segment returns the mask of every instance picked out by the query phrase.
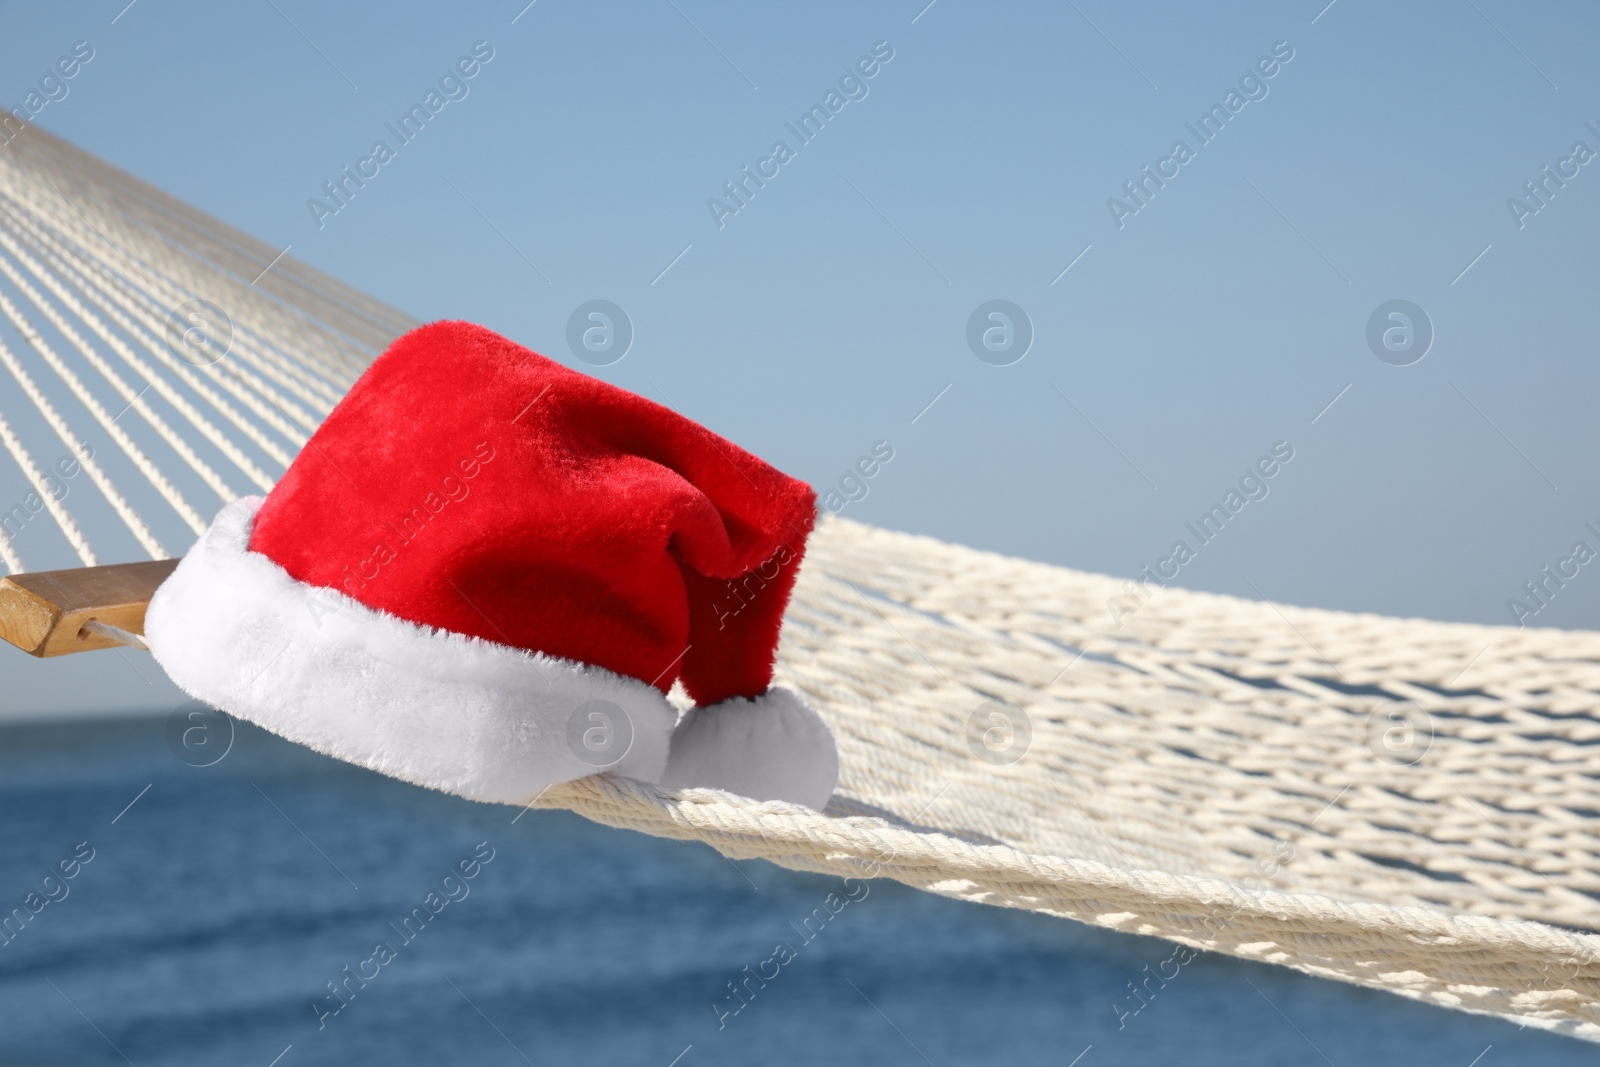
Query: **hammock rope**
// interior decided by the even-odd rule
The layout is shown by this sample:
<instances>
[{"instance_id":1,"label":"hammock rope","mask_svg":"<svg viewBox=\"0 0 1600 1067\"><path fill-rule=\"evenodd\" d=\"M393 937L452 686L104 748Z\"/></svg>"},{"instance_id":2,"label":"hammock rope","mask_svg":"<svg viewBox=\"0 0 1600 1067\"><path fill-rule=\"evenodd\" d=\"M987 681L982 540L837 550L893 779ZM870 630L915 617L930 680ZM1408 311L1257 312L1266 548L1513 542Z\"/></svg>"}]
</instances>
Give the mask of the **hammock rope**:
<instances>
[{"instance_id":1,"label":"hammock rope","mask_svg":"<svg viewBox=\"0 0 1600 1067\"><path fill-rule=\"evenodd\" d=\"M142 360L64 285L24 251L4 232L0 230L0 247L8 251L45 285L70 314L88 326L94 334L177 410L209 441L225 451L236 450L233 444L161 377ZM128 401L139 413L206 483L225 502L238 496L213 468L208 464L136 392ZM80 343L78 347L107 380L118 382L116 374L90 347ZM270 479L240 454L236 461L262 489L270 485ZM36 298L36 303L54 324L61 318L43 301ZM118 326L135 333L127 320L118 318Z\"/></svg>"},{"instance_id":2,"label":"hammock rope","mask_svg":"<svg viewBox=\"0 0 1600 1067\"><path fill-rule=\"evenodd\" d=\"M783 631L778 673L827 716L841 744L842 783L825 813L601 776L549 789L528 806L568 808L600 823L709 844L725 855L842 877L888 877L942 896L1069 917L1600 1041L1600 720L1600 634L1442 623L1318 610L1129 583L829 518L818 525ZM0 361L21 389L0 394L0 444L53 526L0 511L0 560L14 573L37 558L164 557L240 486L266 490L361 369L412 322L401 314L35 128L0 150ZM172 309L197 298L225 308L233 326L228 358L198 366L171 342ZM40 460L52 438L67 449L92 485L60 493L65 472ZM97 555L79 519L107 506L124 528L108 524ZM75 424L118 445L93 455ZM114 628L96 632L114 641L138 638Z\"/></svg>"},{"instance_id":3,"label":"hammock rope","mask_svg":"<svg viewBox=\"0 0 1600 1067\"><path fill-rule=\"evenodd\" d=\"M97 560L84 535L71 515L51 491L34 459L16 435L0 412L0 438L38 495L85 566L96 566ZM25 568L4 525L0 525L0 552L12 574L19 572Z\"/></svg>"},{"instance_id":4,"label":"hammock rope","mask_svg":"<svg viewBox=\"0 0 1600 1067\"><path fill-rule=\"evenodd\" d=\"M304 443L308 430L313 429L317 421L284 397L266 388L257 376L240 371L230 363L225 369L210 363L190 364L249 409L260 419L298 446ZM126 302L145 326L160 335L165 328L158 317L165 312L158 300L165 300L168 310L195 296L195 290L184 290L146 274L148 290L136 290L125 276L111 272L112 283L126 296ZM104 275L111 264L109 255L89 245L79 244L80 251L88 253L90 264ZM230 356L236 349L247 361L254 358L248 336L240 335L236 325L234 344L229 350ZM291 424L291 420L300 423L298 427ZM63 220L71 226L71 219Z\"/></svg>"},{"instance_id":5,"label":"hammock rope","mask_svg":"<svg viewBox=\"0 0 1600 1067\"><path fill-rule=\"evenodd\" d=\"M160 324L144 304L133 304L122 287L103 291L98 279L75 276L69 267L51 255L48 259L105 313L118 328L133 338L158 361L169 374L206 402L274 462L286 467L292 457L290 453L215 392L198 379L191 368L175 357L169 346L154 339L163 330ZM129 352L130 365L139 362L142 370L163 398L181 409L212 443L224 450L229 459L262 488L270 487L272 480L243 453L234 442L197 412L191 415L193 407L158 374L152 374ZM138 320L137 326L122 313L133 314Z\"/></svg>"}]
</instances>

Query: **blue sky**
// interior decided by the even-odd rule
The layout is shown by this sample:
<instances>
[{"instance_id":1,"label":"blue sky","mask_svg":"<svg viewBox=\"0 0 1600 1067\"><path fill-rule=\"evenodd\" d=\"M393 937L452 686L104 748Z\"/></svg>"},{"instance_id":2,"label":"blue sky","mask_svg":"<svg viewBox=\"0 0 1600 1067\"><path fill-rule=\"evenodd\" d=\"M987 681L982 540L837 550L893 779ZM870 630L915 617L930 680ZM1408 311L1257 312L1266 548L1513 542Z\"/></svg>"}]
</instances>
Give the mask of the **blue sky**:
<instances>
[{"instance_id":1,"label":"blue sky","mask_svg":"<svg viewBox=\"0 0 1600 1067\"><path fill-rule=\"evenodd\" d=\"M57 134L420 318L465 317L682 410L826 492L881 440L895 452L845 516L1077 568L1130 576L1155 563L1279 441L1294 455L1173 581L1191 587L1341 609L1509 623L1508 600L1600 523L1594 424L1598 162L1585 165L1519 226L1507 202L1583 142L1600 152L1595 9L1574 3L1525 8L1507 2L1161 5L812 4L799 11L685 0L594 7L553 1L328 9L299 0L222 5L118 0L70 5L6 5L0 102L16 107L57 59L87 40L95 56L36 120ZM635 330L626 358L588 368L567 348L568 317L597 298L620 305ZM1433 344L1420 362L1394 367L1368 348L1368 318L1393 299L1417 304L1432 324ZM991 299L1020 306L1034 335L1024 359L996 367L968 347L968 317ZM1582 569L1531 624L1600 627L1600 570ZM382 138L395 154L321 227L307 203ZM794 154L721 225L709 202L783 140ZM1132 216L1107 207L1182 139L1194 152ZM386 131L432 88L455 95L408 144ZM808 144L788 130L832 89L846 102ZM1208 144L1187 129L1234 90L1247 100ZM475 45L493 57L440 88ZM3 470L0 491L21 493L20 476Z\"/></svg>"}]
</instances>

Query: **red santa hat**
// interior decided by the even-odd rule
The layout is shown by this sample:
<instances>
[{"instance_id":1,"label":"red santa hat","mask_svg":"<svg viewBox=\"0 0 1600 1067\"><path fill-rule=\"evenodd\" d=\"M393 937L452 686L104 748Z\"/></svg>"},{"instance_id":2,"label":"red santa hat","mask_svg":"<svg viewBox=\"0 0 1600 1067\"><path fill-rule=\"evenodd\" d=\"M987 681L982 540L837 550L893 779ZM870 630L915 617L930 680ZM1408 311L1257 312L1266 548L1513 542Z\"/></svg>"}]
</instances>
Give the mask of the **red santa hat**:
<instances>
[{"instance_id":1,"label":"red santa hat","mask_svg":"<svg viewBox=\"0 0 1600 1067\"><path fill-rule=\"evenodd\" d=\"M822 718L793 692L770 686L781 621L816 513L813 490L670 409L555 363L478 325L439 321L399 338L324 421L267 499L246 497L226 506L152 599L146 619L146 641L173 680L191 695L319 751L414 783L485 801L527 802L545 787L605 770L671 786L703 786L822 808L836 784L839 758ZM696 706L681 718L666 694L678 680Z\"/></svg>"}]
</instances>

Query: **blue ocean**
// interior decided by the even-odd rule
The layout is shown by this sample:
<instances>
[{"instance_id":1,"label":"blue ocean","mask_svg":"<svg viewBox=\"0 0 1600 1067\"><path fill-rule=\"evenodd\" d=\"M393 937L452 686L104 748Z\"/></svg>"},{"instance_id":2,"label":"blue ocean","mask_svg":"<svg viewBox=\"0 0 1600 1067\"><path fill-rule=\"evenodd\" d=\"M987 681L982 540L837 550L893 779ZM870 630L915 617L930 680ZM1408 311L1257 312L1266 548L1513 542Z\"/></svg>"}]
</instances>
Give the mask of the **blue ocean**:
<instances>
[{"instance_id":1,"label":"blue ocean","mask_svg":"<svg viewBox=\"0 0 1600 1067\"><path fill-rule=\"evenodd\" d=\"M175 740L181 725L162 718L0 728L0 914L9 916L0 950L0 1064L248 1065L581 1064L699 1067L716 1064L858 1064L1223 1065L1332 1064L1340 1067L1594 1064L1594 1045L1207 953L1176 965L1172 945L1039 916L935 898L885 881L857 882L793 873L759 862L733 864L705 846L664 841L597 826L570 814L481 805L413 788L313 754L243 724L194 744Z\"/></svg>"}]
</instances>

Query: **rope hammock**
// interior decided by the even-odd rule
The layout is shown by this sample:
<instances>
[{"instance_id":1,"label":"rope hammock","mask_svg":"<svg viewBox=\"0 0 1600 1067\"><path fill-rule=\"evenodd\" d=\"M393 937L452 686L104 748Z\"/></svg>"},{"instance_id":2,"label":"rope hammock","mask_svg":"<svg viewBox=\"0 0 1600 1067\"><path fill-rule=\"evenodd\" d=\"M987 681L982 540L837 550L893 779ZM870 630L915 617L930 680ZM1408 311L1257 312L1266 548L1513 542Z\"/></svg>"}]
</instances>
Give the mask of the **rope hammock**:
<instances>
[{"instance_id":1,"label":"rope hammock","mask_svg":"<svg viewBox=\"0 0 1600 1067\"><path fill-rule=\"evenodd\" d=\"M834 726L843 762L842 783L825 813L601 776L549 789L529 805L567 808L605 824L708 843L725 855L840 876L888 877L936 894L1067 917L1600 1040L1600 922L1600 722L1600 634L1453 624L1306 609L1130 583L827 518L816 531L783 633L777 680L800 689ZM0 364L17 387L0 390L0 442L33 492L0 529L0 559L14 573L35 553L57 566L101 561L85 530L106 531L106 559L166 558L236 494L266 490L361 369L413 321L36 128L0 149ZM189 337L177 308L197 299L225 308L233 326L226 359L208 362L216 336ZM1131 610L1117 627L1106 609L1113 598Z\"/></svg>"}]
</instances>

